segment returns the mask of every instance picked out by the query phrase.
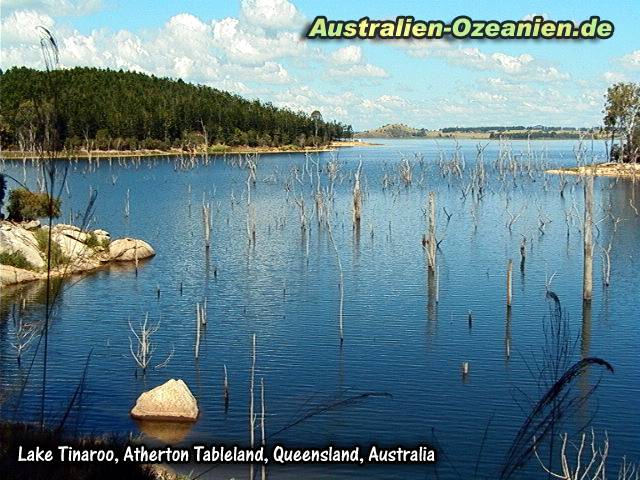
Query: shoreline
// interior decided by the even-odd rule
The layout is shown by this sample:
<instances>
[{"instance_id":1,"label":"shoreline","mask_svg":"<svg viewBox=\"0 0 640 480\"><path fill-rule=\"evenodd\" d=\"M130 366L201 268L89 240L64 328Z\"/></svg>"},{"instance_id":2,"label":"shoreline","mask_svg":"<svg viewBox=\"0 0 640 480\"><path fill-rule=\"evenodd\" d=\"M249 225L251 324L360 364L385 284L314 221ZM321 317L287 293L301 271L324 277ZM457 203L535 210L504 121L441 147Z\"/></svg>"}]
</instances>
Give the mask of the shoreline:
<instances>
[{"instance_id":1,"label":"shoreline","mask_svg":"<svg viewBox=\"0 0 640 480\"><path fill-rule=\"evenodd\" d=\"M319 153L335 151L340 148L346 148L376 146L380 144L363 141L334 141L327 145L316 147L297 147L293 146L273 147L232 147L212 148L209 152L199 151L192 152L175 149L169 150L95 150L88 152L84 150L66 152L58 157L79 159L121 157L130 157L134 158L156 156L168 156L213 155L272 154L295 153ZM12 150L0 151L0 158L4 160L23 159L37 159L38 155L31 152Z\"/></svg>"},{"instance_id":2,"label":"shoreline","mask_svg":"<svg viewBox=\"0 0 640 480\"><path fill-rule=\"evenodd\" d=\"M450 140L454 140L458 139L463 140L485 140L508 141L580 141L581 137L561 138L549 136L550 137L520 138L513 138L506 136L499 138L492 138L488 135L478 133L476 134L471 133L469 134L461 134L436 136L436 135L417 136L397 137L377 137L359 136L355 135L354 138L359 138L365 140ZM608 140L604 137L595 137L594 140Z\"/></svg>"},{"instance_id":3,"label":"shoreline","mask_svg":"<svg viewBox=\"0 0 640 480\"><path fill-rule=\"evenodd\" d=\"M112 240L109 233L101 229L84 231L76 226L61 223L53 225L51 233L37 221L29 222L13 222L3 219L0 223L0 253L3 257L0 266L0 285L3 289L8 286L53 278L58 278L91 272L110 265L134 263L136 270L140 262L155 256L155 250L144 240L126 237ZM47 248L56 256L57 260L47 271ZM50 238L50 248L46 242Z\"/></svg>"},{"instance_id":4,"label":"shoreline","mask_svg":"<svg viewBox=\"0 0 640 480\"><path fill-rule=\"evenodd\" d=\"M574 175L578 176L582 175L598 177L596 176L609 177L633 177L640 176L640 164L636 163L632 163L628 164L624 163L607 162L598 164L581 166L557 168L545 170L545 174L566 175Z\"/></svg>"}]
</instances>

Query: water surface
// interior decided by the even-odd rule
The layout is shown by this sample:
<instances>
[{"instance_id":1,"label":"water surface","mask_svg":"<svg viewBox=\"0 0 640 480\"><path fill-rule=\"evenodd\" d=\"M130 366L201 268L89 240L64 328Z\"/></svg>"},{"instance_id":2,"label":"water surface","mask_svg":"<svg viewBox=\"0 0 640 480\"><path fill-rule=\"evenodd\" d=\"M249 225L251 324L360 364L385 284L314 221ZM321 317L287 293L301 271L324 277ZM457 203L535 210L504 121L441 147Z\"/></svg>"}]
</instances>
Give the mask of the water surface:
<instances>
[{"instance_id":1,"label":"water surface","mask_svg":"<svg viewBox=\"0 0 640 480\"><path fill-rule=\"evenodd\" d=\"M109 268L66 283L50 331L47 413L52 422L62 414L80 379L88 353L92 354L83 392L82 407L71 422L82 433L139 433L139 427L127 414L140 393L171 378L183 378L198 399L201 415L182 443L248 443L249 378L252 334L257 336L256 382L264 378L268 432L275 432L315 408L367 392L390 393L316 415L269 440L299 446L439 443L438 479L472 478L487 425L487 433L478 469L482 478L494 478L518 429L541 390L534 370L545 341L543 325L550 312L544 283L559 296L576 342L572 360L587 356L603 357L616 368L613 375L596 370L580 382L585 391L599 380L599 390L562 428L572 431L590 421L597 433L609 432L611 459L640 458L640 375L637 370L640 220L628 203L631 197L640 205L640 187L631 180L596 179L594 299L586 316L582 306L582 184L578 178L544 175L544 166L575 165L575 141L512 142L509 147L518 172L499 174L497 142L488 143L482 154L485 176L481 200L467 187L477 171L477 141L383 140L382 145L341 150L337 153L264 155L257 163L257 181L250 194L256 222L255 246L247 234L247 170L228 158L196 158L192 168L181 168L177 158L145 158L138 163L101 160L99 166L72 162L63 196L63 221L83 211L92 190L99 192L91 225L109 230L114 238L128 236L146 239L158 254L140 267L137 277L132 267ZM11 394L26 374L35 346L30 349L19 368L11 343L14 332L9 313L13 303L26 296L28 317L41 315L42 285L3 290L0 326L0 385ZM316 466L274 468L273 478L436 478L434 466ZM327 161L339 164L332 200L325 196L344 279L344 344L339 342L339 265L326 227L319 226L313 209L318 162L322 187L328 189ZM161 326L154 338L154 366L175 351L167 367L137 374L129 349L129 320L136 327L147 315ZM426 229L424 213L429 190L437 198L439 302L429 286L422 236ZM38 355L17 414L9 401L2 405L2 418L38 418L41 359ZM360 235L351 226L353 175L362 159L364 200ZM208 320L197 361L194 357L196 304L207 298ZM203 195L212 203L213 225L211 250L205 255L201 209ZM514 259L513 305L508 319L505 304L505 272L508 259ZM4 169L36 186L36 172L30 164L6 163ZM611 244L611 285L602 286L602 249ZM248 467L228 467L210 471L211 478L246 477ZM446 172L455 152L465 159L461 178ZM413 184L405 187L398 172L403 160L413 167ZM229 371L230 403L225 412L222 390L224 364ZM301 230L298 200L303 196L310 229L306 234ZM587 155L604 158L604 143L587 144ZM525 273L520 272L520 244L526 238ZM522 479L540 471L534 464L521 474ZM130 217L123 214L127 190L130 197ZM461 362L469 362L470 374L462 379ZM510 232L506 224L517 215Z\"/></svg>"}]
</instances>

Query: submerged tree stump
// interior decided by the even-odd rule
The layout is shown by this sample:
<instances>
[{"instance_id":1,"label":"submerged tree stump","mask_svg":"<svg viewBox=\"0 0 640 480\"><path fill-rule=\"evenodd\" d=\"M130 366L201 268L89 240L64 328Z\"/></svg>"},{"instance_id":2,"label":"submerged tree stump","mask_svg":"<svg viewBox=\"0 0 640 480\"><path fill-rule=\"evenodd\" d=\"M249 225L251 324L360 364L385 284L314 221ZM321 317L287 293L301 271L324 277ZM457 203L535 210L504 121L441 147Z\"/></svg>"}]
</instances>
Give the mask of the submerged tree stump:
<instances>
[{"instance_id":1,"label":"submerged tree stump","mask_svg":"<svg viewBox=\"0 0 640 480\"><path fill-rule=\"evenodd\" d=\"M592 287L593 281L592 277L593 271L593 236L592 232L593 220L593 199L594 179L593 175L587 175L584 180L584 225L583 232L584 236L583 275L583 299L590 302L592 298Z\"/></svg>"}]
</instances>

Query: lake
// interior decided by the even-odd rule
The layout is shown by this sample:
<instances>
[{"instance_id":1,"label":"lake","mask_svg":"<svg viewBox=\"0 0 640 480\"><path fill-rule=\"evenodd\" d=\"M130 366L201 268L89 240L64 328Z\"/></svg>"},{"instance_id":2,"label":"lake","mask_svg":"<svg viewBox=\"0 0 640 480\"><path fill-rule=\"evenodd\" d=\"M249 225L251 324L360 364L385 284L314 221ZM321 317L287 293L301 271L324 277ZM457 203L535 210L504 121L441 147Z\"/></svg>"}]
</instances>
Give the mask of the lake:
<instances>
[{"instance_id":1,"label":"lake","mask_svg":"<svg viewBox=\"0 0 640 480\"><path fill-rule=\"evenodd\" d=\"M557 294L570 327L570 362L592 355L609 361L615 373L594 366L577 380L573 391L586 392L597 383L599 388L562 423L558 432L573 432L587 424L602 438L608 433L612 473L622 457L640 459L640 371L637 366L640 341L639 315L640 221L629 200L640 206L640 183L622 179L595 179L593 299L590 308L582 308L582 243L583 185L579 177L546 175L543 168L575 164L576 141L484 142L480 160L476 141L438 140L380 140L378 145L310 155L296 154L263 155L257 162L255 186L250 183L251 207L247 206L247 167L235 157L154 158L72 162L62 195L64 223L85 209L91 191L98 191L91 227L108 229L113 238L130 236L147 240L158 254L135 270L132 266L107 268L64 284L50 329L46 412L50 423L61 417L79 382L88 354L92 352L79 408L68 422L78 433L141 433L128 413L140 393L173 378L183 378L198 400L201 415L191 430L180 432L181 446L196 443L247 444L252 335L257 338L256 386L264 379L267 436L304 417L309 418L269 438L268 443L310 447L436 444L439 453L437 467L421 465L318 465L270 467L271 478L475 478L497 478L508 449L535 402L544 392L539 376L553 303L546 295L547 288ZM25 377L36 347L32 346L18 367L12 341L11 305L26 299L26 318L42 317L42 284L3 290L0 323L0 386L12 396ZM136 328L148 312L149 322L158 323L152 364L160 364L174 351L166 367L138 373L129 348L129 320ZM2 419L36 420L39 414L42 356L38 354L18 412L10 399L0 406ZM436 192L438 285L430 283L422 237L427 229L426 202L430 191ZM352 189L360 160L363 207L359 233L352 226ZM4 169L36 189L36 170L28 163L6 161ZM202 336L199 358L195 360L196 305L206 299L208 322ZM202 195L212 204L211 248L207 254L203 243ZM201 478L247 478L247 465L214 468ZM319 177L331 231L316 218L314 197ZM509 312L505 306L507 261L513 258L513 303ZM585 158L605 159L604 142L586 143ZM544 478L535 458L515 478ZM610 286L602 285L603 251L610 245ZM343 275L343 345L340 341L340 267ZM222 390L226 364L231 397L226 410ZM407 163L411 167L412 183L406 186L399 172ZM300 198L304 200L308 230L301 229ZM333 182L329 181L328 162L338 167ZM204 466L179 466L179 470L201 472ZM520 266L522 244L527 255L523 272ZM131 214L123 215L128 191ZM255 222L255 244L247 232ZM462 362L468 362L469 374L462 375Z\"/></svg>"}]
</instances>

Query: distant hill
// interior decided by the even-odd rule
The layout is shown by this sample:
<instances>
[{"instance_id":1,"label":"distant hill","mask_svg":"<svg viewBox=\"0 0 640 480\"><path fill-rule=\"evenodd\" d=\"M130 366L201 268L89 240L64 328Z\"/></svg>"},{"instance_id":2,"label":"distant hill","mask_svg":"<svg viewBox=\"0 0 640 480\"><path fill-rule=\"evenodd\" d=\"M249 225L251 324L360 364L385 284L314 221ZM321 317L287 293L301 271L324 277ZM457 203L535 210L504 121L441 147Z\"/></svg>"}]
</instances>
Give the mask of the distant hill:
<instances>
[{"instance_id":1,"label":"distant hill","mask_svg":"<svg viewBox=\"0 0 640 480\"><path fill-rule=\"evenodd\" d=\"M418 129L410 127L404 124L389 124L378 128L358 133L354 135L361 138L402 138L423 137L427 136L427 130L423 129Z\"/></svg>"},{"instance_id":2,"label":"distant hill","mask_svg":"<svg viewBox=\"0 0 640 480\"><path fill-rule=\"evenodd\" d=\"M576 139L582 136L588 136L592 133L599 137L601 129L594 128L558 127L537 125L533 126L500 126L478 127L448 127L437 130L418 129L402 124L389 124L378 128L357 133L353 136L363 138L467 138L490 139L495 138L518 139Z\"/></svg>"},{"instance_id":3,"label":"distant hill","mask_svg":"<svg viewBox=\"0 0 640 480\"><path fill-rule=\"evenodd\" d=\"M165 149L197 143L275 147L293 144L300 146L326 144L335 139L351 137L351 126L322 120L320 112L307 113L278 108L272 104L243 98L237 95L205 86L133 72L81 67L46 72L22 67L14 67L4 72L0 71L0 141L3 148L31 149L34 138L41 134L37 130L42 112L51 106L51 85L57 85L57 118L56 127L60 142L71 150L91 144L98 149L134 150L139 149Z\"/></svg>"}]
</instances>

